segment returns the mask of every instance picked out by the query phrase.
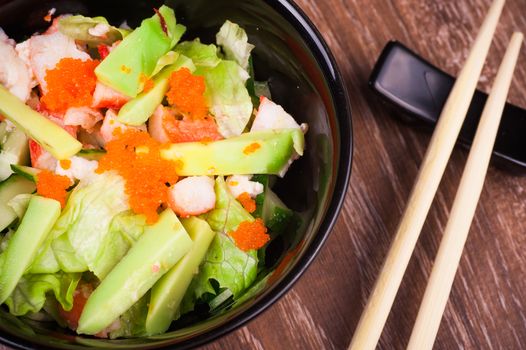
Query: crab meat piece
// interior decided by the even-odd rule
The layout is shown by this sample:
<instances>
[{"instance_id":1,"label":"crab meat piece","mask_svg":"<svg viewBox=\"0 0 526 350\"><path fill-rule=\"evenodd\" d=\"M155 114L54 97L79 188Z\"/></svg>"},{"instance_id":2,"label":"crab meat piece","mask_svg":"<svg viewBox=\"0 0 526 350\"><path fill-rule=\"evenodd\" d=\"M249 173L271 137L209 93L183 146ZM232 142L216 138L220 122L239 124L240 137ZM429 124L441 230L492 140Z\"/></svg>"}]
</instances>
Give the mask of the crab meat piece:
<instances>
[{"instance_id":1,"label":"crab meat piece","mask_svg":"<svg viewBox=\"0 0 526 350\"><path fill-rule=\"evenodd\" d=\"M89 132L93 131L95 126L99 121L103 120L103 116L98 110L88 107L69 107L65 114L63 121L65 125L74 126L79 126Z\"/></svg>"},{"instance_id":2,"label":"crab meat piece","mask_svg":"<svg viewBox=\"0 0 526 350\"><path fill-rule=\"evenodd\" d=\"M37 35L30 38L29 41L29 58L33 72L37 81L40 85L43 92L47 93L47 85L45 78L48 70L54 68L61 59L66 58L73 58L85 61L90 59L89 53L79 50L74 40L66 36L60 32L57 31L50 34Z\"/></svg>"},{"instance_id":3,"label":"crab meat piece","mask_svg":"<svg viewBox=\"0 0 526 350\"><path fill-rule=\"evenodd\" d=\"M170 142L169 137L164 127L164 115L176 114L174 110L170 108L167 108L161 105L159 105L156 109L153 115L149 118L148 125L148 130L151 136L156 140L162 143L166 143Z\"/></svg>"},{"instance_id":4,"label":"crab meat piece","mask_svg":"<svg viewBox=\"0 0 526 350\"><path fill-rule=\"evenodd\" d=\"M2 29L0 27L0 57L2 58L0 64L0 83L14 95L25 102L29 99L32 87L33 87L32 83L31 70L19 56L15 48L15 44L13 40L9 39Z\"/></svg>"},{"instance_id":5,"label":"crab meat piece","mask_svg":"<svg viewBox=\"0 0 526 350\"><path fill-rule=\"evenodd\" d=\"M107 34L110 30L110 26L104 23L100 23L95 26L88 29L88 33L93 36L103 38L103 39L107 38Z\"/></svg>"},{"instance_id":6,"label":"crab meat piece","mask_svg":"<svg viewBox=\"0 0 526 350\"><path fill-rule=\"evenodd\" d=\"M108 108L119 109L131 99L127 96L99 82L97 82L95 90L94 90L92 106L94 108Z\"/></svg>"},{"instance_id":7,"label":"crab meat piece","mask_svg":"<svg viewBox=\"0 0 526 350\"><path fill-rule=\"evenodd\" d=\"M212 178L205 176L192 176L179 181L168 190L168 203L170 207L175 213L181 217L186 217L203 214L211 210L215 207L216 199L214 188L214 181Z\"/></svg>"},{"instance_id":8,"label":"crab meat piece","mask_svg":"<svg viewBox=\"0 0 526 350\"><path fill-rule=\"evenodd\" d=\"M175 108L168 108L161 105L160 104L149 119L148 126L149 133L153 138L162 143L172 142L173 143L205 141L215 141L223 139L217 128L215 121L209 118L205 119L194 119L186 117Z\"/></svg>"},{"instance_id":9,"label":"crab meat piece","mask_svg":"<svg viewBox=\"0 0 526 350\"><path fill-rule=\"evenodd\" d=\"M106 143L114 139L116 130L119 129L123 132L127 130L135 129L141 131L146 131L146 126L145 124L138 126L129 126L118 121L117 119L117 115L114 110L110 109L106 112L106 115L102 124L100 131L103 141Z\"/></svg>"},{"instance_id":10,"label":"crab meat piece","mask_svg":"<svg viewBox=\"0 0 526 350\"><path fill-rule=\"evenodd\" d=\"M58 162L56 158L55 158L47 151L42 148L38 143L33 140L29 140L29 146L30 156L32 167L43 170L55 171Z\"/></svg>"},{"instance_id":11,"label":"crab meat piece","mask_svg":"<svg viewBox=\"0 0 526 350\"><path fill-rule=\"evenodd\" d=\"M256 196L260 194L264 191L264 187L260 182L250 181L252 175L234 175L227 177L226 182L227 186L231 194L237 199L241 194L245 193L249 194L251 198L255 198Z\"/></svg>"},{"instance_id":12,"label":"crab meat piece","mask_svg":"<svg viewBox=\"0 0 526 350\"><path fill-rule=\"evenodd\" d=\"M273 130L282 129L288 129L301 128L290 114L289 114L279 105L265 97L261 97L260 105L252 126L251 131Z\"/></svg>"},{"instance_id":13,"label":"crab meat piece","mask_svg":"<svg viewBox=\"0 0 526 350\"><path fill-rule=\"evenodd\" d=\"M72 180L87 180L92 178L96 176L95 172L98 167L98 163L97 161L85 159L81 157L74 156L69 159L69 162L65 163L61 161L57 164L55 172L59 175L66 176Z\"/></svg>"}]
</instances>

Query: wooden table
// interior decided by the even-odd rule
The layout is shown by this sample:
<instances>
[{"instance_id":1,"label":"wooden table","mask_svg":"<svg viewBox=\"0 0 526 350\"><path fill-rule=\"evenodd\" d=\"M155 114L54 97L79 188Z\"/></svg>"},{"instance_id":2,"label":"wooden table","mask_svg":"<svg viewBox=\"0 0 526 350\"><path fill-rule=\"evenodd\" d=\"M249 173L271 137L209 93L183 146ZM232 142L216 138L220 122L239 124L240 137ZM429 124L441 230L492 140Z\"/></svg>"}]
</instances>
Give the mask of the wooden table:
<instances>
[{"instance_id":1,"label":"wooden table","mask_svg":"<svg viewBox=\"0 0 526 350\"><path fill-rule=\"evenodd\" d=\"M350 340L370 291L388 249L430 137L392 118L392 113L376 102L366 83L376 58L388 40L397 39L452 74L457 75L491 0L296 0L324 35L337 60L348 88L353 108L355 148L352 178L344 208L332 234L317 259L291 291L264 314L246 326L203 348L207 350L220 349L345 349ZM526 349L526 180L491 167L461 264L435 345L435 349ZM464 150L457 149L454 153L410 264L379 345L380 349L403 349L407 343L431 267L467 155ZM526 30L526 2L522 0L508 0L480 87L487 89L493 78L511 33L515 30ZM526 55L522 55L510 97L512 102L526 107Z\"/></svg>"},{"instance_id":2,"label":"wooden table","mask_svg":"<svg viewBox=\"0 0 526 350\"><path fill-rule=\"evenodd\" d=\"M352 104L355 142L354 162L350 186L344 208L333 232L317 259L293 289L273 307L247 326L204 348L206 349L346 349L388 249L430 137L392 118L392 112L379 105L366 84L375 60L388 40L397 39L450 73L456 75L462 65L491 0L296 0L300 6L318 27L335 55L346 82ZM491 167L435 346L436 349L526 349L526 178L516 177ZM379 345L379 349L403 349L407 343L462 171L467 157L467 151L457 149L453 155L396 300ZM526 31L526 2L522 0L508 0L481 82L481 88L488 90L513 30ZM517 70L510 97L513 103L526 107L526 48Z\"/></svg>"}]
</instances>

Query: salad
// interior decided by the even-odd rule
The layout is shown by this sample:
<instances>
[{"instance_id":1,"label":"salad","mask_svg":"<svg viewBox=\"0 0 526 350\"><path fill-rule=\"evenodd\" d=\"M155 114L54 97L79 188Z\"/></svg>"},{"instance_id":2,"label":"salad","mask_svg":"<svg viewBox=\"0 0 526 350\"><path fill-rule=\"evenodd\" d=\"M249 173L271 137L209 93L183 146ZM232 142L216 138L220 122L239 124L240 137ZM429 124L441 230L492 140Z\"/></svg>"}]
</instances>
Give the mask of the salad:
<instances>
[{"instance_id":1,"label":"salad","mask_svg":"<svg viewBox=\"0 0 526 350\"><path fill-rule=\"evenodd\" d=\"M0 85L0 306L11 314L30 319L52 321L79 333L110 338L156 335L179 326L218 314L247 298L264 285L272 272L265 263L265 252L271 241L298 228L300 219L271 189L275 176L284 176L292 162L303 154L306 124L299 125L282 107L272 101L268 84L254 80L250 44L245 30L228 20L220 29L213 44L202 43L199 38L183 38L186 28L177 22L174 10L164 5L135 28L112 26L105 18L64 15L49 20L50 28L17 44L0 29Z\"/></svg>"}]
</instances>

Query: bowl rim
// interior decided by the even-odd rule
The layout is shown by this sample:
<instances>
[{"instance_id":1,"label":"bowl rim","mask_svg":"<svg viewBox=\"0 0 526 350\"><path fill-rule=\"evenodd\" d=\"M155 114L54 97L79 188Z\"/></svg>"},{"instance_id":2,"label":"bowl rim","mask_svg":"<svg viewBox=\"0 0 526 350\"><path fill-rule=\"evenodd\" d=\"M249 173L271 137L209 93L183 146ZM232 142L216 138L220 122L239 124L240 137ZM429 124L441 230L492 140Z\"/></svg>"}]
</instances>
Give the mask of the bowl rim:
<instances>
[{"instance_id":1,"label":"bowl rim","mask_svg":"<svg viewBox=\"0 0 526 350\"><path fill-rule=\"evenodd\" d=\"M314 24L297 4L292 0L262 0L280 14L297 30L318 63L325 77L329 77L330 81L328 85L333 101L337 124L339 128L340 154L334 183L326 213L320 224L316 234L308 246L285 276L266 294L262 296L252 305L233 318L203 334L196 338L185 340L180 343L157 347L152 344L156 349L175 347L182 349L190 349L207 344L239 328L260 315L289 291L309 267L323 246L331 232L337 220L344 203L349 185L353 158L353 140L350 99L342 76L335 59L323 37ZM14 348L30 350L35 349L55 349L50 347L35 344L17 336L0 334L0 343Z\"/></svg>"}]
</instances>

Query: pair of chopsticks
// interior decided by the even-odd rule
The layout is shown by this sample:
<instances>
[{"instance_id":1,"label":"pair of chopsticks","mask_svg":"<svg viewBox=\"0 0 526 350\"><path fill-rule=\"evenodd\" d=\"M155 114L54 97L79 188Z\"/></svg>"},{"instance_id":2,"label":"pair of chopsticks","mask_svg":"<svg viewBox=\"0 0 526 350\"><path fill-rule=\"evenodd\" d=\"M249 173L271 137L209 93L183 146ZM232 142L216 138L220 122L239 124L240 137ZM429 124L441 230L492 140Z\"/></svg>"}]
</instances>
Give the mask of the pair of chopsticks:
<instances>
[{"instance_id":1,"label":"pair of chopsticks","mask_svg":"<svg viewBox=\"0 0 526 350\"><path fill-rule=\"evenodd\" d=\"M393 242L382 269L361 318L349 348L351 350L371 350L376 347L399 287L456 141L473 96L503 8L505 0L495 0L486 17L465 64L450 94L439 119ZM524 36L520 33L514 33L500 67L491 92L480 120L444 234L409 342L408 349L415 350L431 349L434 343L467 237L484 182L501 117Z\"/></svg>"}]
</instances>

